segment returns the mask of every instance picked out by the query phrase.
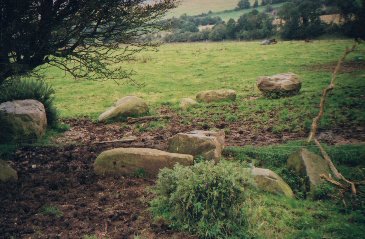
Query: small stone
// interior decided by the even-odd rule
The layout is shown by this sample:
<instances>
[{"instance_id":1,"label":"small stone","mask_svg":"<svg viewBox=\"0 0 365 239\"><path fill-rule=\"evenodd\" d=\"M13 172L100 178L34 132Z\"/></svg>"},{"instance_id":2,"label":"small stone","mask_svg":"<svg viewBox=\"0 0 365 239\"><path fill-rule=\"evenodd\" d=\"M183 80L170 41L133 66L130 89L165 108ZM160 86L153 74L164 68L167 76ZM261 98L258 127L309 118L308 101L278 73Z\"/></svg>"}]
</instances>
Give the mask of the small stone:
<instances>
[{"instance_id":1,"label":"small stone","mask_svg":"<svg viewBox=\"0 0 365 239\"><path fill-rule=\"evenodd\" d=\"M4 160L0 160L0 181L1 183L5 183L13 181L17 181L18 180L18 176L16 171L5 161Z\"/></svg>"},{"instance_id":2,"label":"small stone","mask_svg":"<svg viewBox=\"0 0 365 239\"><path fill-rule=\"evenodd\" d=\"M182 100L181 98L180 104L180 108L184 110L186 110L191 107L197 104L197 101L194 100L190 98L183 98Z\"/></svg>"},{"instance_id":3,"label":"small stone","mask_svg":"<svg viewBox=\"0 0 365 239\"><path fill-rule=\"evenodd\" d=\"M196 98L199 102L203 102L207 103L219 101L235 101L236 99L236 91L228 89L221 89L219 90L212 90L199 92L196 97Z\"/></svg>"},{"instance_id":4,"label":"small stone","mask_svg":"<svg viewBox=\"0 0 365 239\"><path fill-rule=\"evenodd\" d=\"M98 120L101 122L114 119L120 117L134 117L143 115L148 113L149 109L148 106L144 100L138 97L134 96L127 96L117 101L114 105L99 116Z\"/></svg>"}]
</instances>

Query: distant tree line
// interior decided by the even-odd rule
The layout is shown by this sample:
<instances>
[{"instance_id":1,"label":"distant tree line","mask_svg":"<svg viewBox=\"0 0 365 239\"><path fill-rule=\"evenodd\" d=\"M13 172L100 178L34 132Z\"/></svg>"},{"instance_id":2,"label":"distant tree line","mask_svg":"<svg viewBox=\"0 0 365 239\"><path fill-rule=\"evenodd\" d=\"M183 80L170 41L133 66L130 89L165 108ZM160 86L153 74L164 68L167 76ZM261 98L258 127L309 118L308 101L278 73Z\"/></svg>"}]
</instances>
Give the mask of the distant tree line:
<instances>
[{"instance_id":1,"label":"distant tree line","mask_svg":"<svg viewBox=\"0 0 365 239\"><path fill-rule=\"evenodd\" d=\"M171 25L174 29L171 34L166 35L164 40L168 42L185 42L204 41L208 40L212 41L233 40L249 40L269 38L275 35L284 39L309 39L317 37L323 34L340 34L352 37L365 38L365 27L363 27L365 20L365 0L289 0L263 0L261 4L266 5L266 9L260 13L255 9L248 13L244 14L237 20L231 19L224 23L220 17L213 17L208 14L204 14L193 17L184 15L179 18L168 19L166 23ZM328 23L321 22L321 15L330 14L341 14L344 22L340 24ZM285 2L278 10L277 15L283 22L280 26L273 25L274 15L268 13L273 10L270 4L275 4ZM247 7L251 2L243 0L239 2L239 6L243 7ZM206 26L210 24L210 27L202 27L199 31L199 26Z\"/></svg>"},{"instance_id":2,"label":"distant tree line","mask_svg":"<svg viewBox=\"0 0 365 239\"><path fill-rule=\"evenodd\" d=\"M199 25L193 23L198 21L191 20L189 23L184 23L184 19L187 19L185 15L177 19L175 19L171 22L180 22L180 24L174 25L180 27L165 37L165 41L170 42L188 42L209 40L213 41L232 40L249 40L265 38L272 36L275 31L272 21L272 17L271 17L265 13L260 13L256 10L254 10L249 13L244 14L236 21L231 19L226 23L219 18L213 18L216 20L216 24L209 24L215 27L205 29L201 31L197 30ZM191 27L186 27L188 25Z\"/></svg>"}]
</instances>

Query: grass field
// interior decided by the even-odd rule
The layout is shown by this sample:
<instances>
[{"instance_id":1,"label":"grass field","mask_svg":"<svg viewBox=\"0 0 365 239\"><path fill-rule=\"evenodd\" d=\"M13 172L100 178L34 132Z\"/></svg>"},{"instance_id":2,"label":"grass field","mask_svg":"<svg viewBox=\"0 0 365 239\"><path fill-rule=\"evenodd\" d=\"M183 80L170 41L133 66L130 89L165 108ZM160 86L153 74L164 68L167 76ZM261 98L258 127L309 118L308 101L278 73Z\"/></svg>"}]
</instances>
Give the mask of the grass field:
<instances>
[{"instance_id":1,"label":"grass field","mask_svg":"<svg viewBox=\"0 0 365 239\"><path fill-rule=\"evenodd\" d=\"M197 15L202 13L206 13L210 11L214 12L234 9L237 6L238 0L182 0L177 8L173 9L169 14L168 16L171 17L173 16L178 17L182 15L183 14L193 15Z\"/></svg>"},{"instance_id":2,"label":"grass field","mask_svg":"<svg viewBox=\"0 0 365 239\"><path fill-rule=\"evenodd\" d=\"M285 131L296 132L302 131L310 125L310 120L316 113L320 95L323 87L327 85L331 77L331 66L317 67L321 64L332 64L341 56L344 49L353 43L348 40L324 40L311 43L297 42L281 42L276 45L268 46L262 46L257 42L190 43L186 44L167 44L160 47L158 52L145 52L136 56L136 61L124 65L126 69L136 71L135 80L146 86L142 87L123 83L118 85L113 81L98 82L83 80L74 80L63 72L51 67L46 73L46 77L56 90L56 97L55 102L60 112L61 117L69 117L87 116L94 119L115 101L124 96L134 94L146 99L154 110L162 105L169 105L176 110L180 98L187 97L194 98L197 92L205 90L227 88L236 90L238 94L237 102L238 112L231 111L224 108L228 103L213 104L209 109L203 104L187 112L180 113L192 117L200 117L212 123L223 119L232 122L253 121L252 128L265 127L269 121L274 126L270 131L281 132ZM360 126L365 124L365 104L363 100L365 85L364 77L365 70L355 70L355 72L340 74L336 88L330 96L325 116L322 123L322 127L346 125ZM284 72L293 72L298 74L303 82L301 93L293 97L271 100L262 97L251 101L249 97L261 97L260 93L256 87L256 81L259 76L276 74ZM362 44L358 51L349 56L349 60L365 53L365 48Z\"/></svg>"}]
</instances>

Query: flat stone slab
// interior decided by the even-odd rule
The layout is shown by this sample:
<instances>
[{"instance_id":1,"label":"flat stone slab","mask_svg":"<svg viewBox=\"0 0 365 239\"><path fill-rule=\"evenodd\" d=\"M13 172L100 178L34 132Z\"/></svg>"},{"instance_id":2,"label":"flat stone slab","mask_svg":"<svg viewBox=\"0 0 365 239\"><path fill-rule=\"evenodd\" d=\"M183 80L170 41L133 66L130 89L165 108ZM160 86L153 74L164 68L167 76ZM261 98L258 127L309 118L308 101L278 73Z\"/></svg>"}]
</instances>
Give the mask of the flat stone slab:
<instances>
[{"instance_id":1,"label":"flat stone slab","mask_svg":"<svg viewBox=\"0 0 365 239\"><path fill-rule=\"evenodd\" d=\"M202 102L208 103L212 102L221 101L235 101L236 99L236 91L228 89L221 89L219 90L212 90L199 92L196 96L197 101Z\"/></svg>"},{"instance_id":2,"label":"flat stone slab","mask_svg":"<svg viewBox=\"0 0 365 239\"><path fill-rule=\"evenodd\" d=\"M156 177L158 174L160 169L167 167L168 168L173 168L175 164L179 163L179 164L188 166L193 164L193 155L170 153L154 149L144 148L115 148L117 149L108 150L101 153L94 162L94 170L97 175L115 175L128 176L136 174L136 172L141 172L145 173L147 177Z\"/></svg>"},{"instance_id":3,"label":"flat stone slab","mask_svg":"<svg viewBox=\"0 0 365 239\"><path fill-rule=\"evenodd\" d=\"M329 167L326 161L320 156L311 152L304 148L303 148L298 151L290 155L287 162L287 167L297 173L298 176L307 177L309 181L310 191L313 191L319 184L323 183L323 179L319 176L322 174L329 175L331 172Z\"/></svg>"},{"instance_id":4,"label":"flat stone slab","mask_svg":"<svg viewBox=\"0 0 365 239\"><path fill-rule=\"evenodd\" d=\"M217 162L221 157L224 146L225 140L225 136L224 131L207 131L198 130L185 133L180 133L172 137L168 141L168 152L187 154L192 155L196 158L200 156L207 160L213 160Z\"/></svg>"}]
</instances>

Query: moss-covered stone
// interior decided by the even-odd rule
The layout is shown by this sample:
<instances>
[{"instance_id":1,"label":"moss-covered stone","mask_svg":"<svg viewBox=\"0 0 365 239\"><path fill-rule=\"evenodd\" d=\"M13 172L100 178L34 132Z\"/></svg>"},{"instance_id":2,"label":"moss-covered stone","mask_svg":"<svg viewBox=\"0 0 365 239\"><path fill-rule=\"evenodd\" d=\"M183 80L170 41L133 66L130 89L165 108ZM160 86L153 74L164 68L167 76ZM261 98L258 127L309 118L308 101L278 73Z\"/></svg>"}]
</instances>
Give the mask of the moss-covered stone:
<instances>
[{"instance_id":1,"label":"moss-covered stone","mask_svg":"<svg viewBox=\"0 0 365 239\"><path fill-rule=\"evenodd\" d=\"M154 149L142 148L118 148L102 152L97 158L94 163L94 170L97 175L124 175L129 176L141 172L149 177L156 177L161 169L166 167L171 168L177 163L184 165L193 165L193 156L184 154L170 153Z\"/></svg>"},{"instance_id":2,"label":"moss-covered stone","mask_svg":"<svg viewBox=\"0 0 365 239\"><path fill-rule=\"evenodd\" d=\"M268 169L258 168L253 168L252 171L252 175L258 188L260 189L271 193L284 195L288 197L294 197L293 191L292 190L288 184L278 175L272 171Z\"/></svg>"},{"instance_id":3,"label":"moss-covered stone","mask_svg":"<svg viewBox=\"0 0 365 239\"><path fill-rule=\"evenodd\" d=\"M17 181L18 178L17 173L8 163L2 160L0 160L0 182L5 183L11 181Z\"/></svg>"}]
</instances>

